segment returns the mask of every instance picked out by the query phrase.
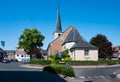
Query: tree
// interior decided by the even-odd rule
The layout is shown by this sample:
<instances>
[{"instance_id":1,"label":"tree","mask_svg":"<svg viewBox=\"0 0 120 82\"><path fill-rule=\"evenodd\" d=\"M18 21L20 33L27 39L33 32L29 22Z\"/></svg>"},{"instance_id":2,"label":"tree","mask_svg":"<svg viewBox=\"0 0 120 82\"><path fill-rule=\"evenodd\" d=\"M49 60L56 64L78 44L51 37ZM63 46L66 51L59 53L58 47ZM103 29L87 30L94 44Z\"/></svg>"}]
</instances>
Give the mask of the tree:
<instances>
[{"instance_id":1,"label":"tree","mask_svg":"<svg viewBox=\"0 0 120 82\"><path fill-rule=\"evenodd\" d=\"M45 37L40 33L42 32L40 32L36 29L35 28L31 29L26 28L20 36L18 44L18 47L16 48L20 49L24 49L26 53L31 55L32 58L32 54L40 53L36 51L40 51L37 49L41 49L39 48L43 46L43 42L41 41L43 41Z\"/></svg>"},{"instance_id":2,"label":"tree","mask_svg":"<svg viewBox=\"0 0 120 82\"><path fill-rule=\"evenodd\" d=\"M91 44L99 48L100 45L105 42L109 42L106 36L101 34L97 34L94 38L93 36L91 40L90 39L90 44Z\"/></svg>"},{"instance_id":3,"label":"tree","mask_svg":"<svg viewBox=\"0 0 120 82\"><path fill-rule=\"evenodd\" d=\"M112 47L111 48L112 44L111 42L106 42L102 43L99 47L99 53L102 55L99 55L100 58L109 59L112 57L112 52L113 54Z\"/></svg>"},{"instance_id":4,"label":"tree","mask_svg":"<svg viewBox=\"0 0 120 82\"><path fill-rule=\"evenodd\" d=\"M64 59L71 56L68 54L69 52L68 48L66 51L65 49L62 53L62 58Z\"/></svg>"},{"instance_id":5,"label":"tree","mask_svg":"<svg viewBox=\"0 0 120 82\"><path fill-rule=\"evenodd\" d=\"M91 44L97 47L98 47L99 53L99 58L104 58L102 59L111 58L112 54L112 43L110 42L109 41L106 36L101 34L97 34L94 38L93 36L92 39L90 41Z\"/></svg>"}]
</instances>

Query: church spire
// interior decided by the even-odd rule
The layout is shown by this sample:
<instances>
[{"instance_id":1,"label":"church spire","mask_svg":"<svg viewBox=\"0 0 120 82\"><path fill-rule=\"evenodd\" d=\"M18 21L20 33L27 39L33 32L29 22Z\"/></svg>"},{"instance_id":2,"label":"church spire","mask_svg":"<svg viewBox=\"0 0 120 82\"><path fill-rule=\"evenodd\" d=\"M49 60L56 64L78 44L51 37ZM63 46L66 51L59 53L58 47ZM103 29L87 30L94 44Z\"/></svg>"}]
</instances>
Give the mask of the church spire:
<instances>
[{"instance_id":1,"label":"church spire","mask_svg":"<svg viewBox=\"0 0 120 82\"><path fill-rule=\"evenodd\" d=\"M56 25L56 29L54 33L54 39L55 39L61 36L62 32L62 28L61 23L60 15L59 2L58 5L57 16Z\"/></svg>"},{"instance_id":2,"label":"church spire","mask_svg":"<svg viewBox=\"0 0 120 82\"><path fill-rule=\"evenodd\" d=\"M56 27L56 32L62 32L61 22L60 15L59 3L58 4L57 18Z\"/></svg>"}]
</instances>

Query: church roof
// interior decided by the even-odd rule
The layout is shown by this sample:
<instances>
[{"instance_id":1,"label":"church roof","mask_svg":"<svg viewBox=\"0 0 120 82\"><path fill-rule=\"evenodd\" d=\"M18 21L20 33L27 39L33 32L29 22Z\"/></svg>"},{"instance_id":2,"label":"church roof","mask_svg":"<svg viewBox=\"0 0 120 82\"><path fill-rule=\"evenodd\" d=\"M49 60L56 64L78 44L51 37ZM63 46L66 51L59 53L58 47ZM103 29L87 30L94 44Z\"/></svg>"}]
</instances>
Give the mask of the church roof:
<instances>
[{"instance_id":1,"label":"church roof","mask_svg":"<svg viewBox=\"0 0 120 82\"><path fill-rule=\"evenodd\" d=\"M80 35L76 28L73 28L73 29L70 33L66 39L63 44L65 43L72 42L79 42L77 41L83 42L84 41L82 37L81 35L80 37Z\"/></svg>"},{"instance_id":2,"label":"church roof","mask_svg":"<svg viewBox=\"0 0 120 82\"><path fill-rule=\"evenodd\" d=\"M96 49L98 48L94 46L87 42L79 33L76 28L73 28L73 29L70 33L66 39L63 44L71 42L75 42L76 43L71 49L77 48L84 49Z\"/></svg>"},{"instance_id":3,"label":"church roof","mask_svg":"<svg viewBox=\"0 0 120 82\"><path fill-rule=\"evenodd\" d=\"M85 41L81 42L80 41L76 43L71 49L79 48L80 49L89 49L87 50L91 49L95 50L98 49L98 48Z\"/></svg>"},{"instance_id":4,"label":"church roof","mask_svg":"<svg viewBox=\"0 0 120 82\"><path fill-rule=\"evenodd\" d=\"M56 29L55 33L56 32L62 32L61 22L60 15L60 10L58 8L57 16Z\"/></svg>"}]
</instances>

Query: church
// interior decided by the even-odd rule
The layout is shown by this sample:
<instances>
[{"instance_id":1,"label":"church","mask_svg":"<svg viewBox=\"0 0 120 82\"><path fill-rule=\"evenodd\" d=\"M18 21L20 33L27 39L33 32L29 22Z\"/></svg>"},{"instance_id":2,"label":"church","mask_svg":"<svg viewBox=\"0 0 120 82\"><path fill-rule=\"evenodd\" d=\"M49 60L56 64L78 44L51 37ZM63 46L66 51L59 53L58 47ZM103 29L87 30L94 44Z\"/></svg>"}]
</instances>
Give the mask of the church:
<instances>
[{"instance_id":1,"label":"church","mask_svg":"<svg viewBox=\"0 0 120 82\"><path fill-rule=\"evenodd\" d=\"M60 16L60 11L58 7L57 16L56 29L53 34L54 36L54 40L50 43L49 44L47 50L49 58L51 56L49 55L54 55L58 52L61 52L67 49L69 50L69 54L72 60L80 60L84 61L88 60L97 61L98 59L98 48L94 46L89 43L83 38L75 27L71 26L69 26L63 33L62 28Z\"/></svg>"}]
</instances>

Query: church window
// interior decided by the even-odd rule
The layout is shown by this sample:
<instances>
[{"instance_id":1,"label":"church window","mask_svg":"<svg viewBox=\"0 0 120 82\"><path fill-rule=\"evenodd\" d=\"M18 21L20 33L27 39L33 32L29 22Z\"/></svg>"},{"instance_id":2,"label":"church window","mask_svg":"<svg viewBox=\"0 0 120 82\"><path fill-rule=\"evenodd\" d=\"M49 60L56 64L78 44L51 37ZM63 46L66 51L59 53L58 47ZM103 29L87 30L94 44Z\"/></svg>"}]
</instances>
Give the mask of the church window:
<instances>
[{"instance_id":1,"label":"church window","mask_svg":"<svg viewBox=\"0 0 120 82\"><path fill-rule=\"evenodd\" d=\"M58 34L58 38L60 35L62 34Z\"/></svg>"},{"instance_id":2,"label":"church window","mask_svg":"<svg viewBox=\"0 0 120 82\"><path fill-rule=\"evenodd\" d=\"M85 56L89 56L89 50L85 50L84 54L85 52Z\"/></svg>"}]
</instances>

